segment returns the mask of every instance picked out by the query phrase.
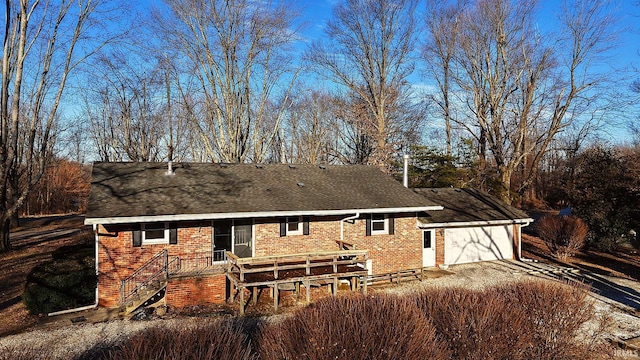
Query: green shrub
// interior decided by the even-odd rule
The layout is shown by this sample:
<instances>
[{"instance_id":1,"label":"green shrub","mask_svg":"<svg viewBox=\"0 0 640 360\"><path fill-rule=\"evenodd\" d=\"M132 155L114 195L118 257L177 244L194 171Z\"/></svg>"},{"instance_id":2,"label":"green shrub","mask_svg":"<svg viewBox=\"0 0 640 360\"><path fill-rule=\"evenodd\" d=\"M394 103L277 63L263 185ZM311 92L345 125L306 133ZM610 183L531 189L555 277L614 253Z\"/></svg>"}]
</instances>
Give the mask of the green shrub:
<instances>
[{"instance_id":1,"label":"green shrub","mask_svg":"<svg viewBox=\"0 0 640 360\"><path fill-rule=\"evenodd\" d=\"M26 306L32 314L44 314L56 311L92 304L95 300L95 290L97 282L94 259L93 249L85 247L62 248L53 254L53 260L36 266L28 276L23 297Z\"/></svg>"},{"instance_id":2,"label":"green shrub","mask_svg":"<svg viewBox=\"0 0 640 360\"><path fill-rule=\"evenodd\" d=\"M305 359L309 360L350 359L354 360L377 359L449 359L447 348L437 337L434 328L416 306L399 297L398 296L350 296L323 299L296 312L284 320L265 329L260 344L261 359Z\"/></svg>"}]
</instances>

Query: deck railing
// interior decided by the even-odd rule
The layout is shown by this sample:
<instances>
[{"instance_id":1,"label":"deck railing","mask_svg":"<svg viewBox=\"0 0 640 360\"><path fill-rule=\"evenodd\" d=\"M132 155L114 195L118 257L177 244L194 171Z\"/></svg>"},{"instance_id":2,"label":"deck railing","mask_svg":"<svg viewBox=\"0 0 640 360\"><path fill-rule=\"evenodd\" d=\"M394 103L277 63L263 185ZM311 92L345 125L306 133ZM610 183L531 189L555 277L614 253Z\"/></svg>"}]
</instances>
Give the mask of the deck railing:
<instances>
[{"instance_id":1,"label":"deck railing","mask_svg":"<svg viewBox=\"0 0 640 360\"><path fill-rule=\"evenodd\" d=\"M228 273L235 274L240 282L246 281L246 275L256 273L272 273L274 279L279 279L279 272L289 270L297 270L304 269L304 276L310 276L315 268L324 268L328 267L332 270L329 274L338 274L340 266L359 266L366 271L367 250L343 250L339 251L332 251L258 257L244 258L240 258L229 252L227 252L228 263L227 268Z\"/></svg>"},{"instance_id":2,"label":"deck railing","mask_svg":"<svg viewBox=\"0 0 640 360\"><path fill-rule=\"evenodd\" d=\"M142 289L148 286L155 281L166 280L168 276L168 253L166 249L154 255L154 256L125 279L121 280L120 289L120 304L123 305L125 304Z\"/></svg>"},{"instance_id":3,"label":"deck railing","mask_svg":"<svg viewBox=\"0 0 640 360\"><path fill-rule=\"evenodd\" d=\"M168 268L168 272L170 276L182 273L186 273L203 272L219 270L223 271L226 267L227 259L226 250L217 250L210 252L190 255L188 256L175 256L170 259Z\"/></svg>"}]
</instances>

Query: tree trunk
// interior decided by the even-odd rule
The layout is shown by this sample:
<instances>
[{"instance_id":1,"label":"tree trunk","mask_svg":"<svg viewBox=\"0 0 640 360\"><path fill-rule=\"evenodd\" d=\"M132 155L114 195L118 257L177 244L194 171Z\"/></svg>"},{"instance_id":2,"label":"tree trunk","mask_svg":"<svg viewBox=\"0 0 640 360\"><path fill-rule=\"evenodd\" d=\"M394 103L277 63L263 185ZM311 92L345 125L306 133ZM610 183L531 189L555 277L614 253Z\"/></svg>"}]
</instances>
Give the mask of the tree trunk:
<instances>
[{"instance_id":1,"label":"tree trunk","mask_svg":"<svg viewBox=\"0 0 640 360\"><path fill-rule=\"evenodd\" d=\"M12 247L10 241L10 219L8 218L2 220L2 228L0 232L0 253L3 253L8 251L12 249Z\"/></svg>"}]
</instances>

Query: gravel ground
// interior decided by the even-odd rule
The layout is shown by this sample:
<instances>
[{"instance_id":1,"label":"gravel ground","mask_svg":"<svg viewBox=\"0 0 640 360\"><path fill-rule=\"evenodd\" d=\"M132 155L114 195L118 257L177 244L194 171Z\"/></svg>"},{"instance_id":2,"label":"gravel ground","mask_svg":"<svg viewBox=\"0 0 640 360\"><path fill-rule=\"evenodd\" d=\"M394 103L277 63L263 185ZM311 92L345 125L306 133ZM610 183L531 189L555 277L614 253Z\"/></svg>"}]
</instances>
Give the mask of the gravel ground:
<instances>
[{"instance_id":1,"label":"gravel ground","mask_svg":"<svg viewBox=\"0 0 640 360\"><path fill-rule=\"evenodd\" d=\"M94 324L86 323L46 329L40 329L0 338L0 354L8 348L19 349L30 349L42 354L45 359L68 359L80 354L102 342L115 342L145 328L159 326L168 327L178 323L201 321L197 318L174 318L165 320L125 321L117 320ZM415 281L379 290L397 293L407 293L434 286L459 286L467 288L479 288L509 282L530 279L545 279L552 281L560 277L571 278L582 276L560 269L557 274L549 270L548 265L503 261L451 266L448 275L419 282ZM611 335L624 339L640 336L640 318L634 307L625 300L617 301L615 296L599 291L592 296L598 312L609 316L611 322L607 330ZM610 277L606 277L607 281L624 290L624 298L628 300L630 295L640 294L640 282Z\"/></svg>"}]
</instances>

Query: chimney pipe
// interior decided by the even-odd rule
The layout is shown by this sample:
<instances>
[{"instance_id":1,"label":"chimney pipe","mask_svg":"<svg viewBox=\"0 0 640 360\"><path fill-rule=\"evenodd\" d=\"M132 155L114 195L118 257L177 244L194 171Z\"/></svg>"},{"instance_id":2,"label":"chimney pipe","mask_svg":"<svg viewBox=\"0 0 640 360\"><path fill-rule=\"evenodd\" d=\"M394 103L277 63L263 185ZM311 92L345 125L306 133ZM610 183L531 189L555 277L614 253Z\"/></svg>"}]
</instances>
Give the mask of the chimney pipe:
<instances>
[{"instance_id":1,"label":"chimney pipe","mask_svg":"<svg viewBox=\"0 0 640 360\"><path fill-rule=\"evenodd\" d=\"M409 155L405 154L403 157L404 162L403 173L403 185L408 188L408 169Z\"/></svg>"},{"instance_id":2,"label":"chimney pipe","mask_svg":"<svg viewBox=\"0 0 640 360\"><path fill-rule=\"evenodd\" d=\"M167 175L174 175L173 167L172 165L172 161L170 161L172 160L168 161L168 168L166 174Z\"/></svg>"}]
</instances>

